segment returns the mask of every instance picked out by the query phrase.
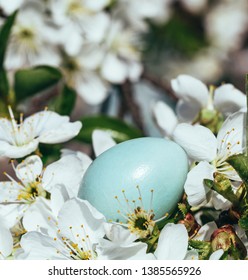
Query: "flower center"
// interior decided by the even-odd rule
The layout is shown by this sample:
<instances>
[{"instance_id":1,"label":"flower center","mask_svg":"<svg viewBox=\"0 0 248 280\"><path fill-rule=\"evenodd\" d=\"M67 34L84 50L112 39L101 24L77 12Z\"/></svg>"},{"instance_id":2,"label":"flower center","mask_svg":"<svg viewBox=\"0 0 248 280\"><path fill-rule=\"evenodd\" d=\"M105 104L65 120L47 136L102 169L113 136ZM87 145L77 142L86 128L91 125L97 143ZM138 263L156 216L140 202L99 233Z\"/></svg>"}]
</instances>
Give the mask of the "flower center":
<instances>
[{"instance_id":1,"label":"flower center","mask_svg":"<svg viewBox=\"0 0 248 280\"><path fill-rule=\"evenodd\" d=\"M235 134L236 133L235 128L230 129L232 130L227 131L222 140L218 148L217 152L217 156L213 163L213 164L219 172L224 174L229 173L233 173L233 175L237 174L233 167L225 161L232 155L239 153L242 153L242 147L241 142L240 140L232 141L233 134Z\"/></svg>"},{"instance_id":2,"label":"flower center","mask_svg":"<svg viewBox=\"0 0 248 280\"><path fill-rule=\"evenodd\" d=\"M74 1L70 1L70 2L67 9L67 15L74 17L78 17L83 14L89 14L90 12L90 10L89 10L85 7L82 4L80 0L72 0Z\"/></svg>"},{"instance_id":3,"label":"flower center","mask_svg":"<svg viewBox=\"0 0 248 280\"><path fill-rule=\"evenodd\" d=\"M44 190L40 181L36 181L36 182L29 183L29 184L19 191L19 196L18 194L17 200L24 200L28 202L33 202L36 198L36 197L40 196L46 198L47 198L48 195L47 191Z\"/></svg>"},{"instance_id":4,"label":"flower center","mask_svg":"<svg viewBox=\"0 0 248 280\"><path fill-rule=\"evenodd\" d=\"M153 221L154 215L153 213L148 213L143 209L139 207L138 206L130 216L129 214L129 218L127 223L128 225L128 229L129 229L131 233L133 233L137 234L141 238L145 238L151 235L154 227L155 225L155 221Z\"/></svg>"},{"instance_id":5,"label":"flower center","mask_svg":"<svg viewBox=\"0 0 248 280\"><path fill-rule=\"evenodd\" d=\"M141 205L142 206L136 206L136 201L132 199L132 206L129 202L125 194L125 190L122 190L122 192L126 206L122 205L120 201L116 195L115 198L118 202L121 210L118 210L118 213L126 219L126 224L121 223L122 225L127 227L130 231L131 233L135 234L141 238L145 238L151 235L155 225L154 216L154 212L152 208L153 192L155 191L151 190L151 193L150 206L148 211L146 211L144 207L140 190L139 186L135 187L137 188L139 195L138 199Z\"/></svg>"},{"instance_id":6,"label":"flower center","mask_svg":"<svg viewBox=\"0 0 248 280\"><path fill-rule=\"evenodd\" d=\"M86 234L85 230L83 225L81 225L81 229L79 233L74 231L73 227L71 225L69 228L73 237L73 241L72 241L68 238L61 235L61 231L59 228L57 232L58 236L54 238L54 241L58 242L60 244L59 248L63 243L65 251L63 249L62 251L58 250L57 253L65 256L68 257L68 250L69 252L69 257L74 260L89 260L96 259L97 255L94 251L93 249L93 245L91 243L89 235ZM48 217L48 220L51 221L51 217Z\"/></svg>"}]
</instances>

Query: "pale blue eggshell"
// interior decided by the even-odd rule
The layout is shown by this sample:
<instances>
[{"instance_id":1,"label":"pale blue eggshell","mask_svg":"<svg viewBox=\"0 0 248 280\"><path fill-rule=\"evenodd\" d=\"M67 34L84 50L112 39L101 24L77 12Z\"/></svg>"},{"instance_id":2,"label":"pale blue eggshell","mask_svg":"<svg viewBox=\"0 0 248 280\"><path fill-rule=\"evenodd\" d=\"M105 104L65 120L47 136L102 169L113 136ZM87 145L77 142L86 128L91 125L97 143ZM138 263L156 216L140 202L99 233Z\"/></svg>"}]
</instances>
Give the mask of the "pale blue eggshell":
<instances>
[{"instance_id":1,"label":"pale blue eggshell","mask_svg":"<svg viewBox=\"0 0 248 280\"><path fill-rule=\"evenodd\" d=\"M142 198L142 202L145 209L148 210L151 204L151 189L154 190L153 194L152 207L155 215L154 220L160 219L167 213L171 213L181 198L183 193L183 188L186 178L188 170L188 159L186 154L182 148L174 142L160 138L144 137L123 142L111 148L103 153L92 162L84 176L79 191L78 196L82 199L87 200L109 220L120 221L125 222L125 220L118 212L119 209L123 214L128 207L123 196L122 190L125 190L125 195L132 207L132 200L136 200L136 206L141 206L139 199L139 194L136 186L139 186ZM119 200L123 206L122 208L114 196L118 196Z\"/></svg>"}]
</instances>

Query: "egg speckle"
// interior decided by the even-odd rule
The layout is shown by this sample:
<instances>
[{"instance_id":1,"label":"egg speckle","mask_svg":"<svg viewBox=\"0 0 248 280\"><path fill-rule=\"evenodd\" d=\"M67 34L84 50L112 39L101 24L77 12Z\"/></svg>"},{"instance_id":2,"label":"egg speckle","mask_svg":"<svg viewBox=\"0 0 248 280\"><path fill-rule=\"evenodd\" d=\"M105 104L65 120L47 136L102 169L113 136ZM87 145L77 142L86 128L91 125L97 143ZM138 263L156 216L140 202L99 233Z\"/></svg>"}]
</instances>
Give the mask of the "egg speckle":
<instances>
[{"instance_id":1,"label":"egg speckle","mask_svg":"<svg viewBox=\"0 0 248 280\"><path fill-rule=\"evenodd\" d=\"M82 180L78 195L82 199L87 200L109 220L126 222L128 214L137 207L141 207L147 211L153 211L155 220L159 219L171 213L181 198L183 193L183 187L188 171L188 159L186 154L182 148L174 142L159 138L145 137L127 141L114 146L97 157L89 167Z\"/></svg>"}]
</instances>

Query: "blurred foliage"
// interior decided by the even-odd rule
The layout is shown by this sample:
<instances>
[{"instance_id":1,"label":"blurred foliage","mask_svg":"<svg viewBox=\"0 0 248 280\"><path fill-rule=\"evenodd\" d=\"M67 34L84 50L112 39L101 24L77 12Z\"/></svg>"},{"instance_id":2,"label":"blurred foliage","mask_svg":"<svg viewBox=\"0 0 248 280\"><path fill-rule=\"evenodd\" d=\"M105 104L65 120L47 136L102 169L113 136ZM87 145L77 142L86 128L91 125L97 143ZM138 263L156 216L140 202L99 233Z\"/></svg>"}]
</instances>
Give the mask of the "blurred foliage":
<instances>
[{"instance_id":1,"label":"blurred foliage","mask_svg":"<svg viewBox=\"0 0 248 280\"><path fill-rule=\"evenodd\" d=\"M57 112L62 115L70 115L75 105L77 94L75 90L71 88L66 85L64 85L62 90L53 103L54 109ZM49 108L51 109L53 108L51 103L49 103Z\"/></svg>"},{"instance_id":2,"label":"blurred foliage","mask_svg":"<svg viewBox=\"0 0 248 280\"><path fill-rule=\"evenodd\" d=\"M146 43L146 48L144 57L148 56L149 57L154 56L158 58L162 56L161 55L165 50L169 53L175 53L190 57L195 54L199 50L207 45L206 39L205 39L201 19L200 17L190 17L185 14L180 10L172 17L169 22L161 25L155 24L150 22L149 24L150 28L148 33L144 35L145 45Z\"/></svg>"},{"instance_id":3,"label":"blurred foliage","mask_svg":"<svg viewBox=\"0 0 248 280\"><path fill-rule=\"evenodd\" d=\"M10 35L11 29L14 23L17 13L18 12L14 12L12 15L7 18L0 31L0 97L2 97L7 103L8 101L9 87L9 85L6 72L4 68L4 59Z\"/></svg>"},{"instance_id":4,"label":"blurred foliage","mask_svg":"<svg viewBox=\"0 0 248 280\"><path fill-rule=\"evenodd\" d=\"M14 88L16 95L16 101L20 101L27 98L52 86L59 82L62 78L62 76L61 72L57 69L53 67L47 66L38 66L33 68L20 70L15 73L15 81Z\"/></svg>"},{"instance_id":5,"label":"blurred foliage","mask_svg":"<svg viewBox=\"0 0 248 280\"><path fill-rule=\"evenodd\" d=\"M99 115L97 116L85 117L81 119L82 124L83 122L83 127L78 136L77 135L77 139L87 143L91 143L92 139L91 138L92 134L95 129L100 129L109 132L111 136L116 142L120 142L144 136L140 133L142 132L132 126L127 124L121 120L111 117L103 115Z\"/></svg>"}]
</instances>

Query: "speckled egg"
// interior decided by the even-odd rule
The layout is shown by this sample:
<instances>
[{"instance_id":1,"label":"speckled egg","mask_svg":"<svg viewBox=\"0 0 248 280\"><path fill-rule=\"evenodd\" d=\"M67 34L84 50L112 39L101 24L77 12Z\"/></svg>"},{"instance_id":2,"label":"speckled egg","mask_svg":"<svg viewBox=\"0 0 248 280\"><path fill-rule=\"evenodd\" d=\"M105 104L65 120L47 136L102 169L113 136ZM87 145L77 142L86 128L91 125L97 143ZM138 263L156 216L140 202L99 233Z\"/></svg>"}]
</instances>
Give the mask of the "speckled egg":
<instances>
[{"instance_id":1,"label":"speckled egg","mask_svg":"<svg viewBox=\"0 0 248 280\"><path fill-rule=\"evenodd\" d=\"M103 153L92 162L84 176L79 191L78 196L82 199L87 200L109 220L125 222L125 215L132 209L139 206L144 208L147 211L153 209L155 215L154 219L157 220L172 212L182 196L184 183L188 172L188 159L186 154L182 148L174 142L160 138L144 137L123 142L111 148Z\"/></svg>"}]
</instances>

